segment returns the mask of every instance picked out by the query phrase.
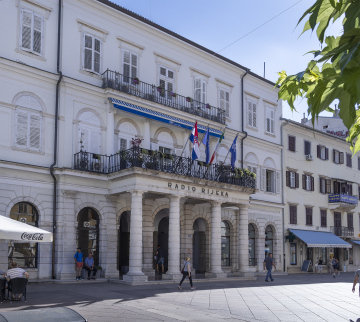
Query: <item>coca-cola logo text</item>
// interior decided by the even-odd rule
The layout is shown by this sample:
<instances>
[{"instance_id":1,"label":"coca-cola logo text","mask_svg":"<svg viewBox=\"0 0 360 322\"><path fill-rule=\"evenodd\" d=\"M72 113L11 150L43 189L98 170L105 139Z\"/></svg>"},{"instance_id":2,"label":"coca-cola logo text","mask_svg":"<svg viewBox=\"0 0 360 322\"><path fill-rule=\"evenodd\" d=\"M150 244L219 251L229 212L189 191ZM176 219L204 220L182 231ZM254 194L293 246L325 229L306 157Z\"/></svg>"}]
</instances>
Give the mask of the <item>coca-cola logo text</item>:
<instances>
[{"instance_id":1,"label":"coca-cola logo text","mask_svg":"<svg viewBox=\"0 0 360 322\"><path fill-rule=\"evenodd\" d=\"M24 232L21 236L21 239L24 240L43 240L43 238L44 234L38 233L28 233Z\"/></svg>"}]
</instances>

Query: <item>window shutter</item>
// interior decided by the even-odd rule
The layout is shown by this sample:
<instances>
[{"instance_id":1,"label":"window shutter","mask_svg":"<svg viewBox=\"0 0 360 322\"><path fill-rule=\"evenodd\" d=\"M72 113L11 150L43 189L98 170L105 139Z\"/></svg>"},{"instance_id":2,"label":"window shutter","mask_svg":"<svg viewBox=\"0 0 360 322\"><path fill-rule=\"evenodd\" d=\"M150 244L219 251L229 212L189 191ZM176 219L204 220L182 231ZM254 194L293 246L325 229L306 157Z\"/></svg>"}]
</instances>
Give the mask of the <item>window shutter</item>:
<instances>
[{"instance_id":1,"label":"window shutter","mask_svg":"<svg viewBox=\"0 0 360 322\"><path fill-rule=\"evenodd\" d=\"M137 76L138 62L138 58L136 54L132 53L131 54L131 76L132 78L136 78Z\"/></svg>"},{"instance_id":2,"label":"window shutter","mask_svg":"<svg viewBox=\"0 0 360 322\"><path fill-rule=\"evenodd\" d=\"M92 46L93 40L92 36L86 35L84 35L84 69L91 70L92 70Z\"/></svg>"},{"instance_id":3,"label":"window shutter","mask_svg":"<svg viewBox=\"0 0 360 322\"><path fill-rule=\"evenodd\" d=\"M40 149L41 126L41 117L40 115L30 114L30 123L29 142L29 147L35 149Z\"/></svg>"},{"instance_id":4,"label":"window shutter","mask_svg":"<svg viewBox=\"0 0 360 322\"><path fill-rule=\"evenodd\" d=\"M128 77L130 77L130 52L128 51L124 51L123 56L123 70L124 82L127 82L128 84L129 80Z\"/></svg>"},{"instance_id":5,"label":"window shutter","mask_svg":"<svg viewBox=\"0 0 360 322\"><path fill-rule=\"evenodd\" d=\"M303 174L302 177L302 187L305 191L306 189L306 175Z\"/></svg>"},{"instance_id":6,"label":"window shutter","mask_svg":"<svg viewBox=\"0 0 360 322\"><path fill-rule=\"evenodd\" d=\"M219 91L219 108L223 110L225 110L226 106L225 108L225 91L221 89Z\"/></svg>"},{"instance_id":7,"label":"window shutter","mask_svg":"<svg viewBox=\"0 0 360 322\"><path fill-rule=\"evenodd\" d=\"M91 152L93 151L89 151L89 130L85 128L80 128L80 136L82 139L83 152L84 151Z\"/></svg>"},{"instance_id":8,"label":"window shutter","mask_svg":"<svg viewBox=\"0 0 360 322\"><path fill-rule=\"evenodd\" d=\"M123 138L120 138L120 150L126 150L127 148L127 140Z\"/></svg>"},{"instance_id":9,"label":"window shutter","mask_svg":"<svg viewBox=\"0 0 360 322\"><path fill-rule=\"evenodd\" d=\"M253 122L252 120L253 127L256 127L257 125L257 119L256 104L254 103L252 103L253 109L252 115L253 117Z\"/></svg>"},{"instance_id":10,"label":"window shutter","mask_svg":"<svg viewBox=\"0 0 360 322\"><path fill-rule=\"evenodd\" d=\"M322 184L324 179L320 177L319 178L319 191L320 193L324 193L323 189L323 185Z\"/></svg>"},{"instance_id":11,"label":"window shutter","mask_svg":"<svg viewBox=\"0 0 360 322\"><path fill-rule=\"evenodd\" d=\"M329 158L329 154L328 156L329 152L328 154L328 148L325 148L325 160L328 160Z\"/></svg>"},{"instance_id":12,"label":"window shutter","mask_svg":"<svg viewBox=\"0 0 360 322\"><path fill-rule=\"evenodd\" d=\"M289 136L288 139L288 146L289 144L288 148L289 150L295 152L296 150L296 148L295 143L296 145L295 137L293 136Z\"/></svg>"},{"instance_id":13,"label":"window shutter","mask_svg":"<svg viewBox=\"0 0 360 322\"><path fill-rule=\"evenodd\" d=\"M305 141L305 152L304 150L305 155L311 155L311 143L309 141Z\"/></svg>"},{"instance_id":14,"label":"window shutter","mask_svg":"<svg viewBox=\"0 0 360 322\"><path fill-rule=\"evenodd\" d=\"M31 36L32 16L32 12L24 9L21 12L21 45L22 49L24 49L31 50Z\"/></svg>"},{"instance_id":15,"label":"window shutter","mask_svg":"<svg viewBox=\"0 0 360 322\"><path fill-rule=\"evenodd\" d=\"M33 51L39 54L43 53L42 52L42 47L43 27L43 17L34 14L34 21L33 40Z\"/></svg>"},{"instance_id":16,"label":"window shutter","mask_svg":"<svg viewBox=\"0 0 360 322\"><path fill-rule=\"evenodd\" d=\"M353 195L352 190L352 184L349 184L349 195Z\"/></svg>"},{"instance_id":17,"label":"window shutter","mask_svg":"<svg viewBox=\"0 0 360 322\"><path fill-rule=\"evenodd\" d=\"M321 146L319 145L317 145L317 158L320 158L321 160Z\"/></svg>"},{"instance_id":18,"label":"window shutter","mask_svg":"<svg viewBox=\"0 0 360 322\"><path fill-rule=\"evenodd\" d=\"M297 173L295 173L295 187L298 188L299 188L299 174Z\"/></svg>"},{"instance_id":19,"label":"window shutter","mask_svg":"<svg viewBox=\"0 0 360 322\"><path fill-rule=\"evenodd\" d=\"M286 186L290 187L290 171L286 171Z\"/></svg>"},{"instance_id":20,"label":"window shutter","mask_svg":"<svg viewBox=\"0 0 360 322\"><path fill-rule=\"evenodd\" d=\"M339 184L336 180L334 183L334 194L338 194L339 192Z\"/></svg>"},{"instance_id":21,"label":"window shutter","mask_svg":"<svg viewBox=\"0 0 360 322\"><path fill-rule=\"evenodd\" d=\"M230 117L230 94L229 92L225 92L225 103L226 107L225 105L226 116L229 117Z\"/></svg>"},{"instance_id":22,"label":"window shutter","mask_svg":"<svg viewBox=\"0 0 360 322\"><path fill-rule=\"evenodd\" d=\"M280 193L280 172L278 171L274 172L276 173L276 181L275 179L276 183L275 181L276 185L276 193Z\"/></svg>"},{"instance_id":23,"label":"window shutter","mask_svg":"<svg viewBox=\"0 0 360 322\"><path fill-rule=\"evenodd\" d=\"M331 192L331 180L326 180L326 193L330 194Z\"/></svg>"},{"instance_id":24,"label":"window shutter","mask_svg":"<svg viewBox=\"0 0 360 322\"><path fill-rule=\"evenodd\" d=\"M333 162L336 163L335 154L336 156L336 151L337 150L333 149Z\"/></svg>"},{"instance_id":25,"label":"window shutter","mask_svg":"<svg viewBox=\"0 0 360 322\"><path fill-rule=\"evenodd\" d=\"M309 177L311 178L311 191L314 191L314 177L313 176Z\"/></svg>"},{"instance_id":26,"label":"window shutter","mask_svg":"<svg viewBox=\"0 0 360 322\"><path fill-rule=\"evenodd\" d=\"M289 209L290 207L290 224L294 224L294 206L290 206Z\"/></svg>"},{"instance_id":27,"label":"window shutter","mask_svg":"<svg viewBox=\"0 0 360 322\"><path fill-rule=\"evenodd\" d=\"M271 110L270 114L271 116L271 133L273 133L274 135L275 131L274 132L275 124L275 114L274 110Z\"/></svg>"},{"instance_id":28,"label":"window shutter","mask_svg":"<svg viewBox=\"0 0 360 322\"><path fill-rule=\"evenodd\" d=\"M96 73L100 73L100 66L101 48L101 42L99 39L95 38L94 39L94 72Z\"/></svg>"},{"instance_id":29,"label":"window shutter","mask_svg":"<svg viewBox=\"0 0 360 322\"><path fill-rule=\"evenodd\" d=\"M90 134L91 150L88 152L97 153L95 154L100 154L101 152L101 146L100 148L101 142L101 132L98 130L90 130Z\"/></svg>"},{"instance_id":30,"label":"window shutter","mask_svg":"<svg viewBox=\"0 0 360 322\"><path fill-rule=\"evenodd\" d=\"M204 103L206 102L206 82L204 81L202 81L202 98L201 102Z\"/></svg>"},{"instance_id":31,"label":"window shutter","mask_svg":"<svg viewBox=\"0 0 360 322\"><path fill-rule=\"evenodd\" d=\"M260 189L262 190L266 190L266 168L261 168L261 174Z\"/></svg>"},{"instance_id":32,"label":"window shutter","mask_svg":"<svg viewBox=\"0 0 360 322\"><path fill-rule=\"evenodd\" d=\"M252 107L252 103L251 102L247 102L248 112L248 124L249 126L253 126L253 117L252 113L253 113Z\"/></svg>"},{"instance_id":33,"label":"window shutter","mask_svg":"<svg viewBox=\"0 0 360 322\"><path fill-rule=\"evenodd\" d=\"M22 146L23 147L27 147L28 127L28 113L24 112L17 112L16 117L16 145Z\"/></svg>"},{"instance_id":34,"label":"window shutter","mask_svg":"<svg viewBox=\"0 0 360 322\"><path fill-rule=\"evenodd\" d=\"M194 100L195 100L199 102L201 101L201 78L195 78L194 81Z\"/></svg>"}]
</instances>

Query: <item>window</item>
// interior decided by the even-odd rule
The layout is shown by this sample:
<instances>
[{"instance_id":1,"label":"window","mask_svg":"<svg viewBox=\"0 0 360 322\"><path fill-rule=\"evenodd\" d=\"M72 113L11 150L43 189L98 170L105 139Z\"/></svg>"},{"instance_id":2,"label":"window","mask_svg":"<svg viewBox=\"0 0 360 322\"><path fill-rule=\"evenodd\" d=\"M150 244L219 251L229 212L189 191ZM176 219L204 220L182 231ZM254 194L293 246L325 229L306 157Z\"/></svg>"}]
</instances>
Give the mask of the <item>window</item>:
<instances>
[{"instance_id":1,"label":"window","mask_svg":"<svg viewBox=\"0 0 360 322\"><path fill-rule=\"evenodd\" d=\"M288 139L288 150L294 152L296 152L296 137L294 136L290 136L289 134Z\"/></svg>"},{"instance_id":2,"label":"window","mask_svg":"<svg viewBox=\"0 0 360 322\"><path fill-rule=\"evenodd\" d=\"M352 167L352 158L351 154L347 153L346 154L346 166L348 167Z\"/></svg>"},{"instance_id":3,"label":"window","mask_svg":"<svg viewBox=\"0 0 360 322\"><path fill-rule=\"evenodd\" d=\"M18 110L15 115L16 121L16 131L15 146L24 148L36 151L40 151L41 146L40 141L41 143L41 125L42 117L40 113L33 112L21 110Z\"/></svg>"},{"instance_id":4,"label":"window","mask_svg":"<svg viewBox=\"0 0 360 322\"><path fill-rule=\"evenodd\" d=\"M127 83L131 83L131 78L135 78L138 77L138 55L135 53L125 50L123 53L123 81Z\"/></svg>"},{"instance_id":5,"label":"window","mask_svg":"<svg viewBox=\"0 0 360 322\"><path fill-rule=\"evenodd\" d=\"M296 251L296 245L295 243L291 243L290 246L290 263L291 265L295 265L297 264Z\"/></svg>"},{"instance_id":6,"label":"window","mask_svg":"<svg viewBox=\"0 0 360 322\"><path fill-rule=\"evenodd\" d=\"M12 260L17 263L19 267L28 268L37 268L38 247L38 243L34 242L17 242L11 240L8 245L8 265L10 269ZM10 212L10 217L11 219L25 223L31 226L38 227L38 214L36 210L32 205L27 203L22 202L13 206Z\"/></svg>"},{"instance_id":7,"label":"window","mask_svg":"<svg viewBox=\"0 0 360 322\"><path fill-rule=\"evenodd\" d=\"M291 188L298 188L299 186L299 174L293 171L286 171L286 186L290 187Z\"/></svg>"},{"instance_id":8,"label":"window","mask_svg":"<svg viewBox=\"0 0 360 322\"><path fill-rule=\"evenodd\" d=\"M221 265L224 266L230 266L230 227L228 223L222 220L221 225Z\"/></svg>"},{"instance_id":9,"label":"window","mask_svg":"<svg viewBox=\"0 0 360 322\"><path fill-rule=\"evenodd\" d=\"M137 137L137 130L133 124L129 122L122 122L119 127L118 142L119 142L118 147L119 150L123 150L130 149L132 146L131 141L132 139Z\"/></svg>"},{"instance_id":10,"label":"window","mask_svg":"<svg viewBox=\"0 0 360 322\"><path fill-rule=\"evenodd\" d=\"M310 191L314 191L314 177L310 176L312 175L304 174L302 177L302 185L304 190Z\"/></svg>"},{"instance_id":11,"label":"window","mask_svg":"<svg viewBox=\"0 0 360 322\"><path fill-rule=\"evenodd\" d=\"M291 205L289 206L290 216L290 224L295 224L296 226L297 222L297 206L295 205Z\"/></svg>"},{"instance_id":12,"label":"window","mask_svg":"<svg viewBox=\"0 0 360 322\"><path fill-rule=\"evenodd\" d=\"M319 178L320 182L320 193L331 193L331 180L328 180L324 178L321 177Z\"/></svg>"},{"instance_id":13,"label":"window","mask_svg":"<svg viewBox=\"0 0 360 322\"><path fill-rule=\"evenodd\" d=\"M266 169L266 191L269 192L274 192L274 181L275 183L274 171Z\"/></svg>"},{"instance_id":14,"label":"window","mask_svg":"<svg viewBox=\"0 0 360 322\"><path fill-rule=\"evenodd\" d=\"M224 110L225 112L226 117L230 117L230 94L228 91L221 89L219 89L219 105L220 109Z\"/></svg>"},{"instance_id":15,"label":"window","mask_svg":"<svg viewBox=\"0 0 360 322\"><path fill-rule=\"evenodd\" d=\"M268 192L276 193L280 193L280 184L281 182L280 177L280 173L279 171L275 171L271 169L261 168L260 171L261 175L260 186L260 190L262 190Z\"/></svg>"},{"instance_id":16,"label":"window","mask_svg":"<svg viewBox=\"0 0 360 322\"><path fill-rule=\"evenodd\" d=\"M304 151L305 155L311 155L311 142L309 141L304 141Z\"/></svg>"},{"instance_id":17,"label":"window","mask_svg":"<svg viewBox=\"0 0 360 322\"><path fill-rule=\"evenodd\" d=\"M327 254L326 249L327 248L323 247L321 248L320 249L320 259L322 259L323 263L323 265L326 265L327 263Z\"/></svg>"},{"instance_id":18,"label":"window","mask_svg":"<svg viewBox=\"0 0 360 322\"><path fill-rule=\"evenodd\" d=\"M194 80L194 100L196 101L195 103L197 107L203 107L198 104L199 103L201 103L205 104L206 102L206 82L200 77L196 77Z\"/></svg>"},{"instance_id":19,"label":"window","mask_svg":"<svg viewBox=\"0 0 360 322\"><path fill-rule=\"evenodd\" d=\"M321 145L317 145L317 157L323 160L328 160L328 148L325 148L327 147Z\"/></svg>"},{"instance_id":20,"label":"window","mask_svg":"<svg viewBox=\"0 0 360 322\"><path fill-rule=\"evenodd\" d=\"M321 209L320 211L321 219L321 227L327 227L327 211L325 209Z\"/></svg>"},{"instance_id":21,"label":"window","mask_svg":"<svg viewBox=\"0 0 360 322\"><path fill-rule=\"evenodd\" d=\"M255 250L256 244L255 229L254 225L250 223L251 224L248 224L249 245L249 266L256 266L256 259Z\"/></svg>"},{"instance_id":22,"label":"window","mask_svg":"<svg viewBox=\"0 0 360 322\"><path fill-rule=\"evenodd\" d=\"M159 84L165 91L160 92L160 96L166 97L167 99L171 100L174 98L171 94L171 92L174 92L175 85L174 80L174 71L165 67L161 66L160 65L159 80Z\"/></svg>"},{"instance_id":23,"label":"window","mask_svg":"<svg viewBox=\"0 0 360 322\"><path fill-rule=\"evenodd\" d=\"M257 126L257 116L256 107L256 103L249 101L247 103L248 118L247 116L248 126L256 128Z\"/></svg>"},{"instance_id":24,"label":"window","mask_svg":"<svg viewBox=\"0 0 360 322\"><path fill-rule=\"evenodd\" d=\"M271 134L275 134L275 112L274 110L270 108L266 108L266 122L265 126L266 132Z\"/></svg>"},{"instance_id":25,"label":"window","mask_svg":"<svg viewBox=\"0 0 360 322\"><path fill-rule=\"evenodd\" d=\"M20 40L20 47L21 49L32 53L38 55L42 55L43 41L43 21L44 21L43 17L29 10L21 9L21 13Z\"/></svg>"},{"instance_id":26,"label":"window","mask_svg":"<svg viewBox=\"0 0 360 322\"><path fill-rule=\"evenodd\" d=\"M337 164L343 164L344 162L344 153L334 149L333 152L333 162Z\"/></svg>"},{"instance_id":27,"label":"window","mask_svg":"<svg viewBox=\"0 0 360 322\"><path fill-rule=\"evenodd\" d=\"M268 225L265 230L265 257L269 256L268 255L268 253L273 253L273 233L272 227ZM275 258L274 254L273 254L273 258Z\"/></svg>"},{"instance_id":28,"label":"window","mask_svg":"<svg viewBox=\"0 0 360 322\"><path fill-rule=\"evenodd\" d=\"M353 223L353 215L352 213L348 213L347 215L347 219L348 227L349 229L353 229L354 228Z\"/></svg>"},{"instance_id":29,"label":"window","mask_svg":"<svg viewBox=\"0 0 360 322\"><path fill-rule=\"evenodd\" d=\"M312 216L313 210L314 209L306 207L305 210L306 208L306 225L312 226L313 225L313 221L312 218L313 220Z\"/></svg>"},{"instance_id":30,"label":"window","mask_svg":"<svg viewBox=\"0 0 360 322\"><path fill-rule=\"evenodd\" d=\"M83 46L83 69L87 71L93 72L97 74L100 74L100 69L101 47L101 40L89 34L84 33L83 36L84 41Z\"/></svg>"}]
</instances>

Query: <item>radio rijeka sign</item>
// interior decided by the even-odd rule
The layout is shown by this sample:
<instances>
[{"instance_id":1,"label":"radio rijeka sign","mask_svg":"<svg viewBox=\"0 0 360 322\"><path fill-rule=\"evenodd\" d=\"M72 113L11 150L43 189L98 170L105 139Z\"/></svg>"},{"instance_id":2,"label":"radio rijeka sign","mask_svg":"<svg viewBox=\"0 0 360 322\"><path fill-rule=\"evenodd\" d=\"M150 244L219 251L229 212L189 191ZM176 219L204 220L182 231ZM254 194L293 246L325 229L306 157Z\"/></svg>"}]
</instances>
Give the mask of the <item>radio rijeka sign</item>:
<instances>
[{"instance_id":1,"label":"radio rijeka sign","mask_svg":"<svg viewBox=\"0 0 360 322\"><path fill-rule=\"evenodd\" d=\"M228 193L223 191L219 190L207 188L198 188L194 186L185 185L183 184L174 184L170 182L168 182L168 188L179 190L185 190L193 192L200 192L205 194L221 196L226 197L228 197Z\"/></svg>"},{"instance_id":2,"label":"radio rijeka sign","mask_svg":"<svg viewBox=\"0 0 360 322\"><path fill-rule=\"evenodd\" d=\"M38 233L28 233L24 232L21 236L21 240L42 241L44 236L44 234Z\"/></svg>"}]
</instances>

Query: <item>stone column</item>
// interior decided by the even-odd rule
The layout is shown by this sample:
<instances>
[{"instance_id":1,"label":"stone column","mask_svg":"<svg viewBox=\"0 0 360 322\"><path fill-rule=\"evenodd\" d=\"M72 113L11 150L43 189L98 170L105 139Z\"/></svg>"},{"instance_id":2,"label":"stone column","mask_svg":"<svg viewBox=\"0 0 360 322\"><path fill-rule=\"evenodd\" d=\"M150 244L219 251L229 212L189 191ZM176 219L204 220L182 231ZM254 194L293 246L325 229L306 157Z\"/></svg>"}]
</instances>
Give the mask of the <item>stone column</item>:
<instances>
[{"instance_id":1,"label":"stone column","mask_svg":"<svg viewBox=\"0 0 360 322\"><path fill-rule=\"evenodd\" d=\"M180 197L174 195L169 198L170 199L169 218L169 227L168 250L169 248L168 257L168 269L167 273L162 277L165 279L179 279L181 275L180 270Z\"/></svg>"},{"instance_id":2,"label":"stone column","mask_svg":"<svg viewBox=\"0 0 360 322\"><path fill-rule=\"evenodd\" d=\"M149 120L145 120L143 123L143 127L144 131L143 138L142 147L146 149L150 149L150 136L151 138L150 129L150 122Z\"/></svg>"},{"instance_id":3,"label":"stone column","mask_svg":"<svg viewBox=\"0 0 360 322\"><path fill-rule=\"evenodd\" d=\"M206 276L213 277L224 277L228 276L222 271L221 266L221 203L214 201L212 204L211 228L211 239L210 237L211 242L210 267L210 273L207 273Z\"/></svg>"},{"instance_id":4,"label":"stone column","mask_svg":"<svg viewBox=\"0 0 360 322\"><path fill-rule=\"evenodd\" d=\"M107 121L106 140L106 155L110 155L114 154L115 145L114 140L114 129L115 125L114 123L115 121L114 116L115 112L113 107L111 103L109 103L111 102L107 103Z\"/></svg>"},{"instance_id":5,"label":"stone column","mask_svg":"<svg viewBox=\"0 0 360 322\"><path fill-rule=\"evenodd\" d=\"M154 229L153 224L152 215L154 200L150 199L144 199L143 204L143 226L142 231L143 229L143 272L148 276L154 276L155 272L153 268L153 260L154 256L153 245L153 235Z\"/></svg>"},{"instance_id":6,"label":"stone column","mask_svg":"<svg viewBox=\"0 0 360 322\"><path fill-rule=\"evenodd\" d=\"M239 205L239 270L240 276L249 276L254 274L249 272L249 249L248 226L248 213L249 203Z\"/></svg>"},{"instance_id":7,"label":"stone column","mask_svg":"<svg viewBox=\"0 0 360 322\"><path fill-rule=\"evenodd\" d=\"M192 255L193 257L193 221L192 221L194 205L185 203L184 206L184 210L182 227L181 250L180 263L182 264L185 259L186 261L186 257L190 257L193 261Z\"/></svg>"},{"instance_id":8,"label":"stone column","mask_svg":"<svg viewBox=\"0 0 360 322\"><path fill-rule=\"evenodd\" d=\"M256 234L255 244L256 242L256 249L257 267L259 272L262 272L263 270L263 262L265 258L265 234L264 232L262 233L259 232L257 236Z\"/></svg>"},{"instance_id":9,"label":"stone column","mask_svg":"<svg viewBox=\"0 0 360 322\"><path fill-rule=\"evenodd\" d=\"M143 192L141 191L135 190L131 192L131 206L130 229L130 243L129 266L129 272L123 276L123 280L127 282L134 283L140 281L147 281L147 278L142 271L142 262L143 258L142 249L142 212L142 198Z\"/></svg>"}]
</instances>

